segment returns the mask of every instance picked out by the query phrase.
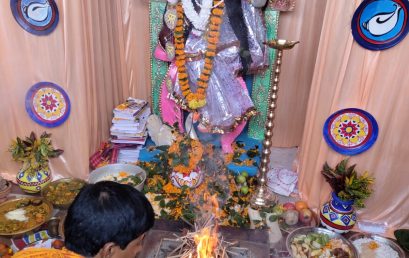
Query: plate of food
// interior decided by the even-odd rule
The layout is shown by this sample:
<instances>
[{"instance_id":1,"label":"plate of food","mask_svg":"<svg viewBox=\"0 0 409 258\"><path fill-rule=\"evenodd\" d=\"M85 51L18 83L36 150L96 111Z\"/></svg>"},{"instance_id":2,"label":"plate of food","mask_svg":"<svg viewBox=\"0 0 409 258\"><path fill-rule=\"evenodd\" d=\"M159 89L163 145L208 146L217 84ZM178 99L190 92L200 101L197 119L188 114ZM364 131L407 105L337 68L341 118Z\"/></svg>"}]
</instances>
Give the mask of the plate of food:
<instances>
[{"instance_id":1,"label":"plate of food","mask_svg":"<svg viewBox=\"0 0 409 258\"><path fill-rule=\"evenodd\" d=\"M71 178L64 178L52 182L42 189L41 194L43 198L52 203L54 207L61 209L67 209L71 204L79 192L87 183L81 179Z\"/></svg>"},{"instance_id":2,"label":"plate of food","mask_svg":"<svg viewBox=\"0 0 409 258\"><path fill-rule=\"evenodd\" d=\"M353 244L339 234L323 228L315 227L302 227L291 232L286 239L286 244L288 252L294 257L328 258L332 257L341 258L358 258L357 252Z\"/></svg>"},{"instance_id":3,"label":"plate of food","mask_svg":"<svg viewBox=\"0 0 409 258\"><path fill-rule=\"evenodd\" d=\"M365 258L382 258L386 257L391 258L405 258L405 254L401 247L393 241L387 238L382 237L378 235L373 234L361 233L353 234L349 239L358 251L360 257Z\"/></svg>"},{"instance_id":4,"label":"plate of food","mask_svg":"<svg viewBox=\"0 0 409 258\"><path fill-rule=\"evenodd\" d=\"M146 173L143 169L138 166L133 165L129 164L111 164L98 168L91 172L89 179L89 183L95 183L101 181L112 181L133 186L138 190L141 191L143 190L144 183L146 179Z\"/></svg>"},{"instance_id":5,"label":"plate of food","mask_svg":"<svg viewBox=\"0 0 409 258\"><path fill-rule=\"evenodd\" d=\"M5 236L17 236L22 234L33 230L39 227L51 218L53 207L51 203L41 198L33 197L28 197L26 198L21 198L10 200L0 204L0 235Z\"/></svg>"}]
</instances>

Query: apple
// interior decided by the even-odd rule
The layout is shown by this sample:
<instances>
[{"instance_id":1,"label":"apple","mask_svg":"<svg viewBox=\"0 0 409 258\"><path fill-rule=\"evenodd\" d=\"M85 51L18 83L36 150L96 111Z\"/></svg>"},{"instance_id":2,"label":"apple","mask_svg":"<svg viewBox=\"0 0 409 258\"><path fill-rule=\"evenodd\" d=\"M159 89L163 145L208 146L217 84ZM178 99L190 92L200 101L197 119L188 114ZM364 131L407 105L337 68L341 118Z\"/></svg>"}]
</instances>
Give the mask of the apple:
<instances>
[{"instance_id":1,"label":"apple","mask_svg":"<svg viewBox=\"0 0 409 258\"><path fill-rule=\"evenodd\" d=\"M299 219L299 212L295 210L288 210L283 213L283 217L285 221L286 224L291 226L297 224Z\"/></svg>"},{"instance_id":2,"label":"apple","mask_svg":"<svg viewBox=\"0 0 409 258\"><path fill-rule=\"evenodd\" d=\"M245 171L240 174L246 178L249 176L247 172Z\"/></svg>"},{"instance_id":3,"label":"apple","mask_svg":"<svg viewBox=\"0 0 409 258\"><path fill-rule=\"evenodd\" d=\"M288 210L296 210L296 208L294 204L290 202L288 202L284 204L283 207L285 211Z\"/></svg>"},{"instance_id":4,"label":"apple","mask_svg":"<svg viewBox=\"0 0 409 258\"><path fill-rule=\"evenodd\" d=\"M303 209L299 212L299 220L305 225L310 225L311 222L313 217L313 214L311 210L307 208Z\"/></svg>"}]
</instances>

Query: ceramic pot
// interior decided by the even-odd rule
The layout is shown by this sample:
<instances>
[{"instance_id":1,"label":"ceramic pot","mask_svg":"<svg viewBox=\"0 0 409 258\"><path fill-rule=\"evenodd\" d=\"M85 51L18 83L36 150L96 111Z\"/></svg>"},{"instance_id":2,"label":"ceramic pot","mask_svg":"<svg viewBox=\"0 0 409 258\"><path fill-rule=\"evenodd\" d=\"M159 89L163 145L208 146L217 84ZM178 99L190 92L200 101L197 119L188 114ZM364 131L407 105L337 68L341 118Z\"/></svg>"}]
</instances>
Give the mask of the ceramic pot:
<instances>
[{"instance_id":1,"label":"ceramic pot","mask_svg":"<svg viewBox=\"0 0 409 258\"><path fill-rule=\"evenodd\" d=\"M352 229L356 222L356 213L353 207L354 200L343 201L341 198L340 199L334 191L331 196L332 196L331 200L323 205L320 214L320 220L323 226L337 233L345 233Z\"/></svg>"},{"instance_id":2,"label":"ceramic pot","mask_svg":"<svg viewBox=\"0 0 409 258\"><path fill-rule=\"evenodd\" d=\"M41 191L41 189L50 183L52 178L51 177L51 173L48 171L44 170L40 170L33 173L29 173L25 171L21 171L17 174L16 179L17 177L17 183L23 191L27 192L28 193L37 193Z\"/></svg>"},{"instance_id":3,"label":"ceramic pot","mask_svg":"<svg viewBox=\"0 0 409 258\"><path fill-rule=\"evenodd\" d=\"M170 179L173 185L179 188L186 186L190 188L195 188L199 186L202 183L203 179L203 172L197 167L196 169L190 172L190 174L184 175L185 174L179 172L173 171L170 176Z\"/></svg>"}]
</instances>

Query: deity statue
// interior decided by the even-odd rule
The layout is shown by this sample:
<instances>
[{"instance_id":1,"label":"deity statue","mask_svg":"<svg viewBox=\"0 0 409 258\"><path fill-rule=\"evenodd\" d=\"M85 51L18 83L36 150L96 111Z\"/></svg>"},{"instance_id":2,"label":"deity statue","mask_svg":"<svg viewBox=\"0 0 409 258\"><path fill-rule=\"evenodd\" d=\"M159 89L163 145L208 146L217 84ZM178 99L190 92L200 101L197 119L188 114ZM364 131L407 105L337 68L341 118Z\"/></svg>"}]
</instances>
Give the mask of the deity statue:
<instances>
[{"instance_id":1,"label":"deity statue","mask_svg":"<svg viewBox=\"0 0 409 258\"><path fill-rule=\"evenodd\" d=\"M183 125L183 110L194 113L193 117L199 122L198 129L203 132L222 134L221 139L223 151L227 153L232 151L231 144L244 128L248 120L257 113L242 75L258 73L269 67L265 48L266 32L262 8L267 1L229 0L168 0L165 14L163 27L159 35L158 45L154 52L155 57L161 60L171 62L168 73L162 85L160 98L161 114L163 121L171 125L178 121L179 126Z\"/></svg>"}]
</instances>

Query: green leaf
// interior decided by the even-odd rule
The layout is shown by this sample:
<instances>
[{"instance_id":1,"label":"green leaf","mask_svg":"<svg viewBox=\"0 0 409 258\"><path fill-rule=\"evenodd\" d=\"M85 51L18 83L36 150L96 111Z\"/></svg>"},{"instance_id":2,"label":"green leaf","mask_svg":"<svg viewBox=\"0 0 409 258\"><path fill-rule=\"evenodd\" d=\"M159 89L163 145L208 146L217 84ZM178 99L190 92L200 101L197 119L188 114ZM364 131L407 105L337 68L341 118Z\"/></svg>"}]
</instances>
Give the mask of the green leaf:
<instances>
[{"instance_id":1,"label":"green leaf","mask_svg":"<svg viewBox=\"0 0 409 258\"><path fill-rule=\"evenodd\" d=\"M276 215L270 215L268 219L269 219L270 222L274 222L278 220L278 216Z\"/></svg>"},{"instance_id":2,"label":"green leaf","mask_svg":"<svg viewBox=\"0 0 409 258\"><path fill-rule=\"evenodd\" d=\"M160 200L159 205L162 209L163 208L166 206L165 200L161 199L163 200Z\"/></svg>"}]
</instances>

